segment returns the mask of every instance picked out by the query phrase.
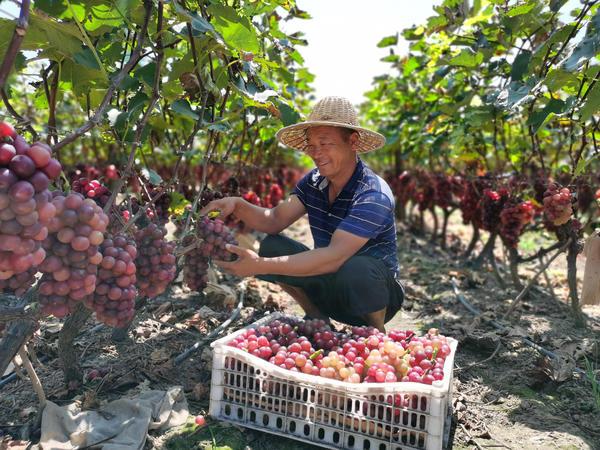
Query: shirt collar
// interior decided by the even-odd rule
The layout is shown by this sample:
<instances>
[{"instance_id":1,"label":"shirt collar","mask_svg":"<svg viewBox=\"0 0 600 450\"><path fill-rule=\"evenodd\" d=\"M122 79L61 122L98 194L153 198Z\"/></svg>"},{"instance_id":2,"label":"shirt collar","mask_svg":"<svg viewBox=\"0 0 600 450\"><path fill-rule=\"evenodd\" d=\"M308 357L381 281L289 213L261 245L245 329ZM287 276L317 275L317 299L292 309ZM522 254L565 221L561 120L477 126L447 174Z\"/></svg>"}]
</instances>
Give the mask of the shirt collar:
<instances>
[{"instance_id":1,"label":"shirt collar","mask_svg":"<svg viewBox=\"0 0 600 450\"><path fill-rule=\"evenodd\" d=\"M342 190L340 194L345 192L348 193L352 193L355 189L355 187L359 180L362 178L364 169L364 164L360 158L358 158L356 166L354 171L351 177Z\"/></svg>"}]
</instances>

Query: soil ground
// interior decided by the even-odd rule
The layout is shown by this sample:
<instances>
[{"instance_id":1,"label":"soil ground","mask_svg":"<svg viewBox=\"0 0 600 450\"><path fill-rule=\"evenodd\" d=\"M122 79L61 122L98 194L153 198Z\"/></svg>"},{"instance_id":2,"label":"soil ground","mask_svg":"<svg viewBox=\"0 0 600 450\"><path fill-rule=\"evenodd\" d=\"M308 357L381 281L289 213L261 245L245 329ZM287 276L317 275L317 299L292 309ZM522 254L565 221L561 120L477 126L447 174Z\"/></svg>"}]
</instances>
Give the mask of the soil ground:
<instances>
[{"instance_id":1,"label":"soil ground","mask_svg":"<svg viewBox=\"0 0 600 450\"><path fill-rule=\"evenodd\" d=\"M468 241L469 230L459 224L451 224L447 250L431 242L429 235L418 235L402 225L398 230L400 264L407 295L403 309L386 328L412 329L422 333L434 325L443 333L460 341L455 361L449 449L509 448L515 449L600 449L600 393L586 375L572 372L575 365L585 370L587 362L597 378L600 366L600 307L584 308L589 324L584 330L576 327L567 304L566 273L563 256L552 265L536 286L503 323L507 327L502 333L488 323L500 319L518 293L517 289L500 287L496 278L486 269L476 271L469 268L461 257L462 243ZM84 372L100 368L108 372L104 377L84 383L72 391L65 387L57 356L58 321L49 320L43 323L33 342L36 354L46 358L36 369L49 400L61 405L77 402L84 408L93 409L108 401L130 395L142 389L164 389L176 385L183 386L192 416L188 425L162 434L151 432L145 448L189 449L194 448L235 449L314 449L318 447L209 419L205 427L199 428L192 424L194 415L207 415L209 403L210 370L212 355L208 343L180 365L174 365L173 359L227 319L237 300L218 287L204 295L191 293L176 285L169 294L150 302L141 309L125 342L113 343L110 330L89 320L76 343ZM0 388L0 450L12 439L22 439L23 449L40 439L31 425L35 417L37 400L28 378L18 379ZM279 310L291 315L302 313L289 297L276 286L253 279L248 281L248 287L240 317L225 333L249 324L270 311ZM288 230L288 235L311 245L309 229L304 219ZM521 340L525 337L548 350L563 355L559 362L553 363ZM452 278L465 299L483 314L479 316L472 315L453 292ZM236 280L213 273L213 281L234 287ZM526 236L524 244L534 250L540 245L539 236ZM523 268L524 283L537 267ZM501 271L503 255L498 254Z\"/></svg>"}]
</instances>

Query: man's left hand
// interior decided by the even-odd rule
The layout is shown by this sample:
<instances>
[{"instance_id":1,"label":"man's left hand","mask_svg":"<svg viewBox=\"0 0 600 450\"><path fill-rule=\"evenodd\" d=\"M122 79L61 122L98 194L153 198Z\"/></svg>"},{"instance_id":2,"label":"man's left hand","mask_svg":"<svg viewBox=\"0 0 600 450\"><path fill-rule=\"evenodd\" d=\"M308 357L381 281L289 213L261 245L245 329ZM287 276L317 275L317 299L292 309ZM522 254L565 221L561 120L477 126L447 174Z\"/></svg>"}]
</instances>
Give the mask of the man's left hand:
<instances>
[{"instance_id":1,"label":"man's left hand","mask_svg":"<svg viewBox=\"0 0 600 450\"><path fill-rule=\"evenodd\" d=\"M254 251L230 244L226 244L226 249L230 252L238 256L237 260L232 262L217 260L213 260L214 263L228 273L241 277L253 276L254 275L259 274L259 256Z\"/></svg>"}]
</instances>

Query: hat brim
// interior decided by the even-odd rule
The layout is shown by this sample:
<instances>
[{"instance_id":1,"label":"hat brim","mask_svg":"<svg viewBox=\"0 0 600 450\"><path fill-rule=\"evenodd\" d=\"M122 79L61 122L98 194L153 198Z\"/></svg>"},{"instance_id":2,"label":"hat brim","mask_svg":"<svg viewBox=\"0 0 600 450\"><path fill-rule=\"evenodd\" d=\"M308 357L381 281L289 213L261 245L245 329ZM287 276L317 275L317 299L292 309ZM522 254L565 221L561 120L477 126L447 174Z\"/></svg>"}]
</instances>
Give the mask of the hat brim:
<instances>
[{"instance_id":1,"label":"hat brim","mask_svg":"<svg viewBox=\"0 0 600 450\"><path fill-rule=\"evenodd\" d=\"M351 129L357 131L359 135L358 150L359 153L367 153L378 149L384 146L386 140L384 136L378 133L359 126L355 126L340 122L324 121L307 121L285 127L279 130L276 134L276 138L283 144L289 147L305 152L308 146L306 131L308 128L320 126L330 126Z\"/></svg>"}]
</instances>

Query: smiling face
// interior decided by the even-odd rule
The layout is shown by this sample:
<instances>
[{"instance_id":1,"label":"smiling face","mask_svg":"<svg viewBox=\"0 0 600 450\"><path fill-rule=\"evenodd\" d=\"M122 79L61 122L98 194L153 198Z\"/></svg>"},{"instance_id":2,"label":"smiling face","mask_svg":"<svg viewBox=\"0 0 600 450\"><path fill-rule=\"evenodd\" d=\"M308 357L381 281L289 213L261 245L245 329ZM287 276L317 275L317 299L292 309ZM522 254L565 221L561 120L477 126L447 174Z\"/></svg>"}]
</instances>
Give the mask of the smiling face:
<instances>
[{"instance_id":1,"label":"smiling face","mask_svg":"<svg viewBox=\"0 0 600 450\"><path fill-rule=\"evenodd\" d=\"M351 130L337 127L326 126L310 127L306 132L308 145L306 151L307 155L311 157L315 163L321 175L330 179L334 179L345 176L349 170L351 174L355 167L357 146L359 138L358 133Z\"/></svg>"}]
</instances>

